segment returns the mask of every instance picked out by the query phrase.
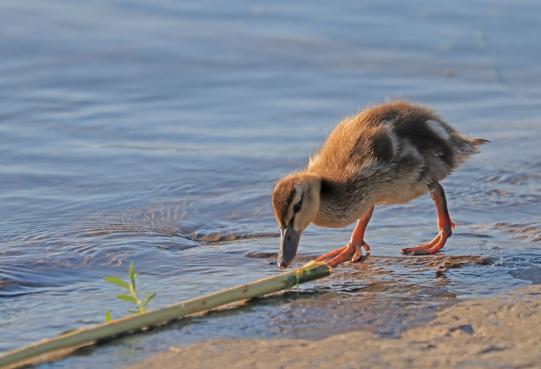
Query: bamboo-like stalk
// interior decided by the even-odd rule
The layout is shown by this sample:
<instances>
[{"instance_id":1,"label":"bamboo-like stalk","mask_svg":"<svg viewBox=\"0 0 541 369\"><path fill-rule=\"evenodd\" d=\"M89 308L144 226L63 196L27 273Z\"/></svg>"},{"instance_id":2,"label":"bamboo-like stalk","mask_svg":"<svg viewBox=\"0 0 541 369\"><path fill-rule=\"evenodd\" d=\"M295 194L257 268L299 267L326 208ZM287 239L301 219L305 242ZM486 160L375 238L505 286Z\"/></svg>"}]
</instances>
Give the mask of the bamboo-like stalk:
<instances>
[{"instance_id":1,"label":"bamboo-like stalk","mask_svg":"<svg viewBox=\"0 0 541 369\"><path fill-rule=\"evenodd\" d=\"M145 328L160 325L175 319L217 308L235 302L245 300L290 288L298 284L321 278L330 275L332 269L324 263L310 262L301 268L274 276L257 280L250 283L230 288L192 299L160 309L132 316L128 316L117 320L80 329L52 338L36 342L25 347L8 352L0 356L0 367L8 366L12 368L29 362L41 355L50 353L54 351L69 348L74 348L93 343L100 340L136 331Z\"/></svg>"}]
</instances>

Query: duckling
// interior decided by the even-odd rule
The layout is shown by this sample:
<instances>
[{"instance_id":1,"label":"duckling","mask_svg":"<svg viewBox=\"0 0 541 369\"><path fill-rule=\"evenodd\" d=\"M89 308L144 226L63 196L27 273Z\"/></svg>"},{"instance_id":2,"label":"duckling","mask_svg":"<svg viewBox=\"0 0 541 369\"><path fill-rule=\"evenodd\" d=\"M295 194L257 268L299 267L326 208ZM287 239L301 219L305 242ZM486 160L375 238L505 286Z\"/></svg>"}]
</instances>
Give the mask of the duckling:
<instances>
[{"instance_id":1,"label":"duckling","mask_svg":"<svg viewBox=\"0 0 541 369\"><path fill-rule=\"evenodd\" d=\"M445 178L471 155L478 152L478 146L490 141L480 138L470 138L461 134L428 108L402 101L394 101L367 108L356 115L345 118L335 127L321 147L310 159L306 169L288 175L277 182L272 194L272 203L276 219L281 231L281 242L278 257L279 268L287 268L295 258L302 232L311 224L323 227L343 227L357 221L349 242L344 246L316 258L334 267L346 261L359 261L364 250L369 255L370 249L364 238L366 228L376 205L406 203L429 191L437 211L438 233L431 241L412 247L402 249L402 254L413 255L435 254L444 246L455 226L449 216L444 189L439 182Z\"/></svg>"}]
</instances>

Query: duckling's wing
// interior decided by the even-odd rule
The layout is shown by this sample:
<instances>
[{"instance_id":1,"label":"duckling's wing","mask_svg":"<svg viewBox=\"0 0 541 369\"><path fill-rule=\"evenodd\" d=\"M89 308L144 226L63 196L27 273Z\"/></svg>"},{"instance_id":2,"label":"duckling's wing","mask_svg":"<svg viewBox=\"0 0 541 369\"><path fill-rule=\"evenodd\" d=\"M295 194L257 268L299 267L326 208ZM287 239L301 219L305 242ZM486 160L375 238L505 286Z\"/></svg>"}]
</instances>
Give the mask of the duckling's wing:
<instances>
[{"instance_id":1,"label":"duckling's wing","mask_svg":"<svg viewBox=\"0 0 541 369\"><path fill-rule=\"evenodd\" d=\"M478 152L478 146L489 141L483 139L466 137L452 127L431 111L423 107L405 103L401 103L400 113L397 118L387 123L389 134L395 138L394 143L397 147L395 161L401 163L413 160L420 164L419 177L421 179L440 181L447 176L471 155Z\"/></svg>"},{"instance_id":2,"label":"duckling's wing","mask_svg":"<svg viewBox=\"0 0 541 369\"><path fill-rule=\"evenodd\" d=\"M477 146L488 141L481 139L471 139L462 135L430 110L426 108L405 102L395 101L366 109L356 115L346 118L336 126L320 149L310 160L308 170L313 171L331 180L339 182L349 182L360 177L365 178L373 174L390 181L396 178L405 176L413 181L438 181L446 177L470 155L477 152Z\"/></svg>"}]
</instances>

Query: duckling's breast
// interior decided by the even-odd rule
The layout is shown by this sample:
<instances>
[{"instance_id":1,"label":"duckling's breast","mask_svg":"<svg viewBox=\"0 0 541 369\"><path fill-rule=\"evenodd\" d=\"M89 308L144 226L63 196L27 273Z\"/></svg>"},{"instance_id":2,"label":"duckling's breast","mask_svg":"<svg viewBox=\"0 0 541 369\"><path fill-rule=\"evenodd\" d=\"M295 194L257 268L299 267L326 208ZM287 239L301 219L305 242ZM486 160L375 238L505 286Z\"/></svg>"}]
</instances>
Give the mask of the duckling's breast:
<instances>
[{"instance_id":1,"label":"duckling's breast","mask_svg":"<svg viewBox=\"0 0 541 369\"><path fill-rule=\"evenodd\" d=\"M371 205L370 201L368 199L360 197L356 199L352 197L339 199L341 198L328 199L322 198L318 214L313 222L317 226L333 228L339 228L347 226L355 222L368 210Z\"/></svg>"},{"instance_id":2,"label":"duckling's breast","mask_svg":"<svg viewBox=\"0 0 541 369\"><path fill-rule=\"evenodd\" d=\"M356 221L360 217L356 216L345 216L325 214L319 214L312 223L317 226L331 228L340 228L345 227L351 224Z\"/></svg>"}]
</instances>

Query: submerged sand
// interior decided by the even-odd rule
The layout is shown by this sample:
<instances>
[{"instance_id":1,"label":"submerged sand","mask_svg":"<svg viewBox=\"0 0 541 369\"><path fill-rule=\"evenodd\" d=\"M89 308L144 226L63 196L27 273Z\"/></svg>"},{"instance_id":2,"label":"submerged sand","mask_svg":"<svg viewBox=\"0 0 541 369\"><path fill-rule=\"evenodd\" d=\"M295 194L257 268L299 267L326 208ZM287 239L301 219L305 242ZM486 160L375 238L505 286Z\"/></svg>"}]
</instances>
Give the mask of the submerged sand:
<instances>
[{"instance_id":1,"label":"submerged sand","mask_svg":"<svg viewBox=\"0 0 541 369\"><path fill-rule=\"evenodd\" d=\"M426 325L405 331L399 338L378 338L365 330L336 335L318 341L286 339L213 340L184 346L172 347L169 352L157 354L129 369L176 368L190 369L223 368L289 368L293 369L340 368L487 368L541 368L541 285L534 285L514 290L498 297L464 301L442 311Z\"/></svg>"}]
</instances>

